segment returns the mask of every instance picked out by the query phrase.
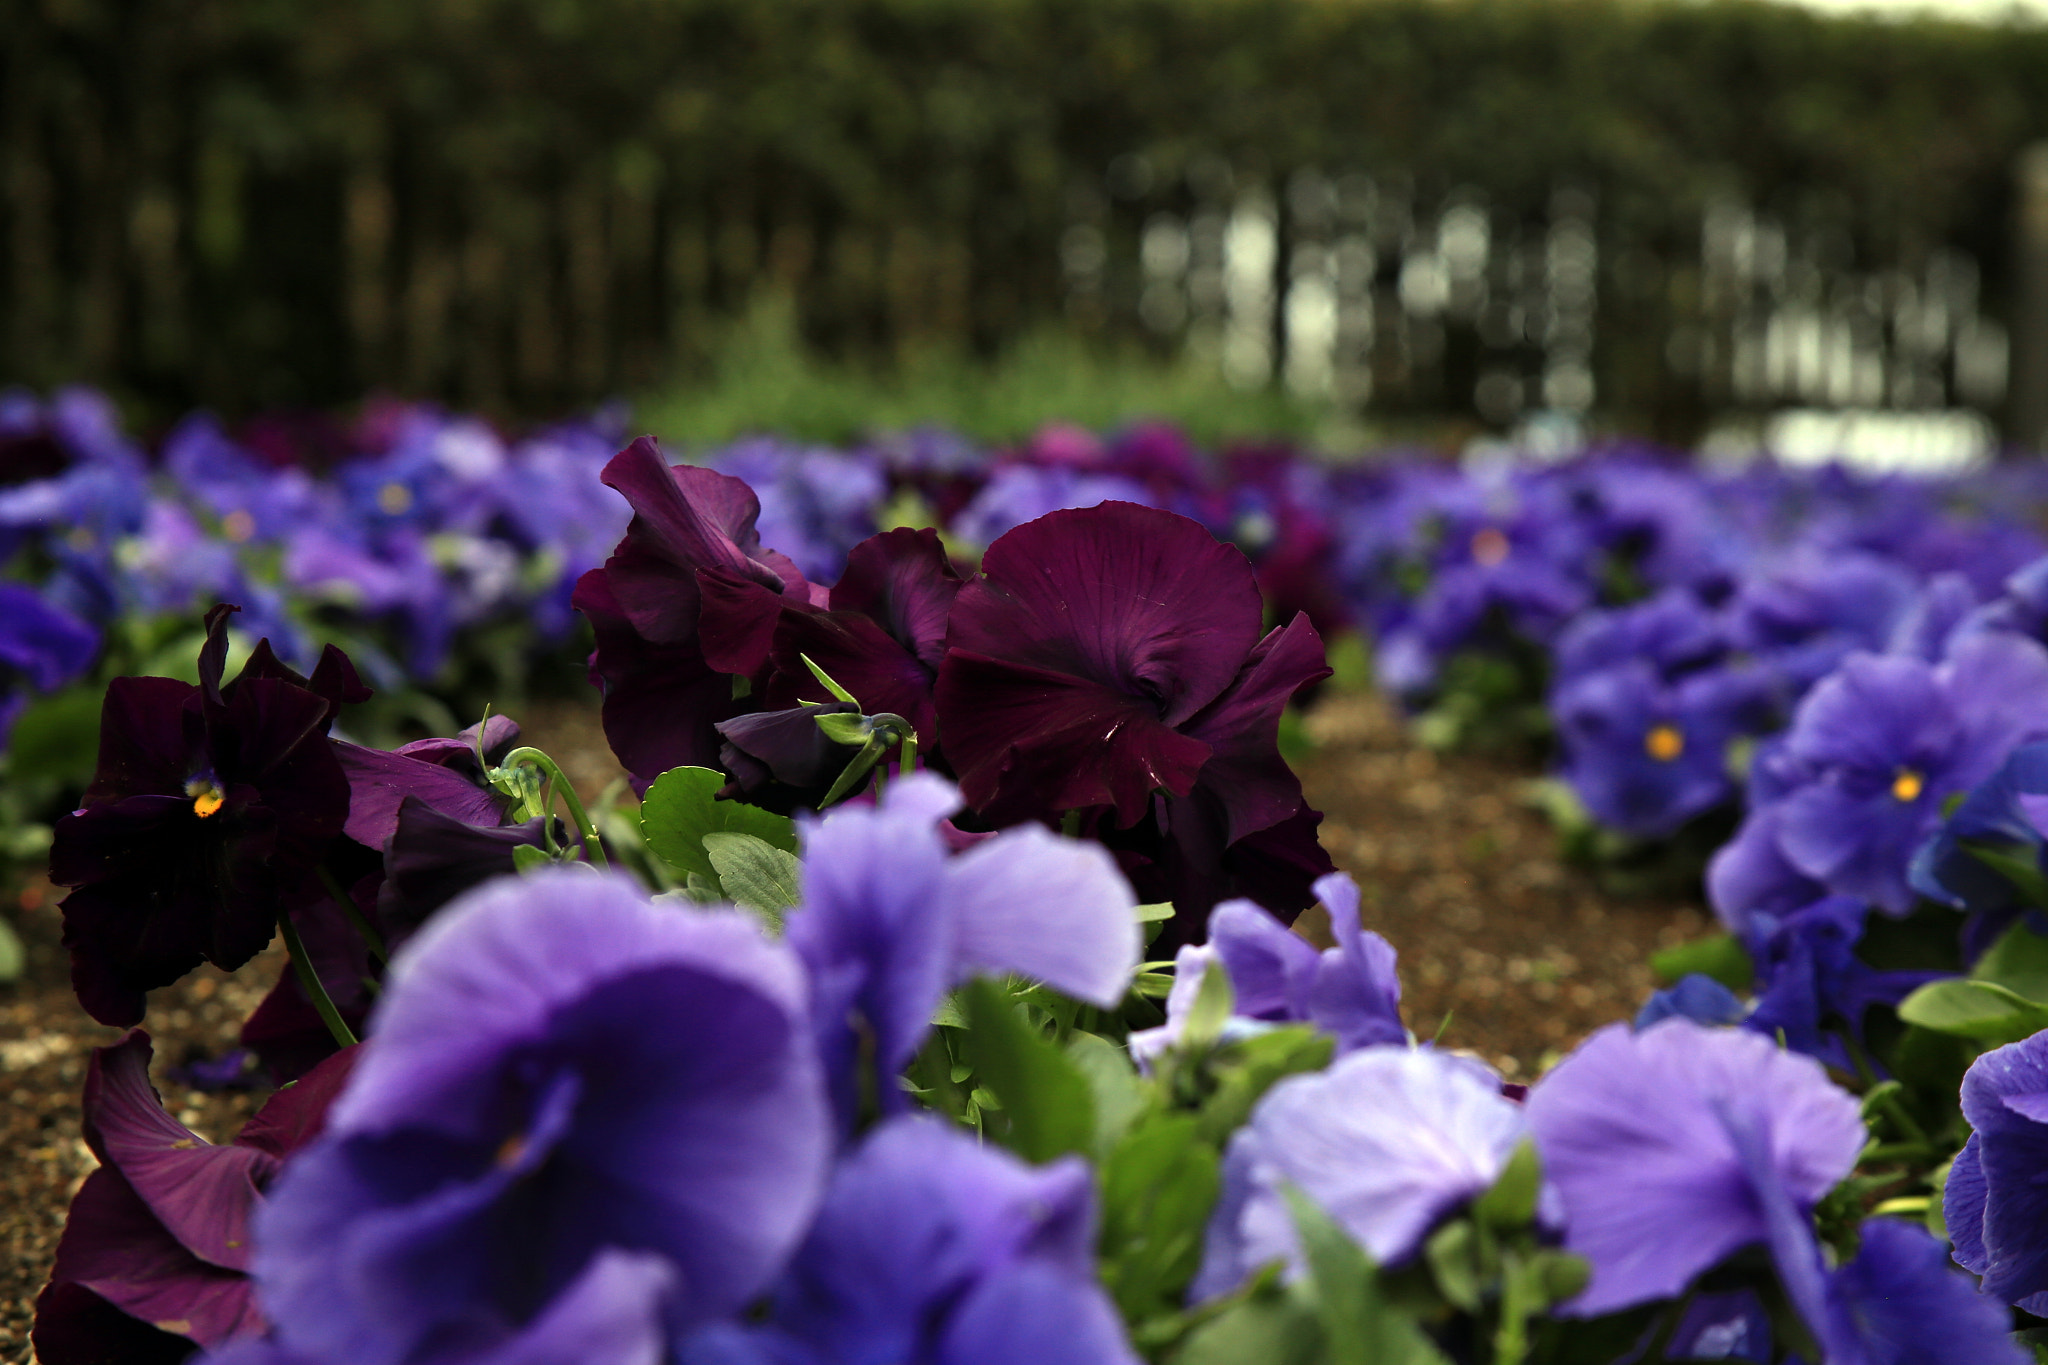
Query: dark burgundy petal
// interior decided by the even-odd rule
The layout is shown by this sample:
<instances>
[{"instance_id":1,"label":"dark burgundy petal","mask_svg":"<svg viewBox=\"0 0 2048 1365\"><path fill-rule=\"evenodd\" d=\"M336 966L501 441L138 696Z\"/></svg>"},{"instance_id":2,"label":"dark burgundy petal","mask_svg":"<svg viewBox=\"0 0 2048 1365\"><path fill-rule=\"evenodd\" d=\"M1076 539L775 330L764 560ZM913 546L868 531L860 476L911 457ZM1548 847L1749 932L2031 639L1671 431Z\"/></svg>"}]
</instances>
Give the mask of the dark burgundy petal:
<instances>
[{"instance_id":1,"label":"dark burgundy petal","mask_svg":"<svg viewBox=\"0 0 2048 1365\"><path fill-rule=\"evenodd\" d=\"M387 752L331 740L336 757L348 780L350 795L344 833L372 849L382 849L396 828L400 805L409 795L470 825L499 825L506 802L500 794L480 784L474 775L474 752L456 740L420 741L467 751L470 760L467 771L458 765L461 752L445 756L455 761L447 765L402 751Z\"/></svg>"},{"instance_id":2,"label":"dark burgundy petal","mask_svg":"<svg viewBox=\"0 0 2048 1365\"><path fill-rule=\"evenodd\" d=\"M949 647L1071 674L1145 701L1166 725L1177 727L1228 688L1260 635L1263 608L1251 567L1240 550L1215 540L1200 524L1170 512L1112 501L1097 507L1049 514L998 537L983 557L983 576L962 587L950 617Z\"/></svg>"},{"instance_id":3,"label":"dark burgundy petal","mask_svg":"<svg viewBox=\"0 0 2048 1365\"><path fill-rule=\"evenodd\" d=\"M924 665L870 618L850 612L833 611L802 614L787 612L775 639L773 658L776 670L766 692L766 704L779 708L801 701L822 702L831 699L801 660L806 655L854 697L867 714L890 712L909 720L923 746L930 749L939 738L932 697L933 677Z\"/></svg>"},{"instance_id":4,"label":"dark burgundy petal","mask_svg":"<svg viewBox=\"0 0 2048 1365\"><path fill-rule=\"evenodd\" d=\"M321 1135L331 1103L341 1092L362 1052L359 1045L340 1050L320 1063L294 1083L274 1093L234 1138L235 1145L261 1151L281 1160Z\"/></svg>"},{"instance_id":5,"label":"dark burgundy petal","mask_svg":"<svg viewBox=\"0 0 2048 1365\"><path fill-rule=\"evenodd\" d=\"M332 644L326 644L312 674L305 684L308 689L330 701L330 719L342 704L357 704L369 700L374 693L360 678L351 661L345 653Z\"/></svg>"},{"instance_id":6,"label":"dark burgundy petal","mask_svg":"<svg viewBox=\"0 0 2048 1365\"><path fill-rule=\"evenodd\" d=\"M249 1218L260 1190L279 1166L277 1158L255 1147L208 1144L165 1113L147 1074L152 1054L149 1036L138 1029L117 1045L95 1049L87 1073L82 1104L85 1136L103 1164L117 1171L170 1235L198 1260L229 1270L246 1271L250 1254Z\"/></svg>"},{"instance_id":7,"label":"dark burgundy petal","mask_svg":"<svg viewBox=\"0 0 2048 1365\"><path fill-rule=\"evenodd\" d=\"M240 610L239 606L222 603L210 608L204 619L205 639L198 657L199 687L208 707L222 705L222 680L228 646L227 622L232 615Z\"/></svg>"},{"instance_id":8,"label":"dark burgundy petal","mask_svg":"<svg viewBox=\"0 0 2048 1365\"><path fill-rule=\"evenodd\" d=\"M44 1365L176 1365L193 1354L196 1348L192 1339L163 1332L121 1311L98 1295L73 1282L53 1282L45 1286L36 1300L34 1324L31 1337L36 1359Z\"/></svg>"},{"instance_id":9,"label":"dark burgundy petal","mask_svg":"<svg viewBox=\"0 0 2048 1365\"><path fill-rule=\"evenodd\" d=\"M73 1199L52 1268L52 1286L69 1285L91 1292L145 1325L210 1346L264 1329L255 1303L252 1283L244 1273L210 1264L184 1248L116 1169L104 1166L90 1174ZM83 1353L70 1358L79 1360L110 1359Z\"/></svg>"},{"instance_id":10,"label":"dark burgundy petal","mask_svg":"<svg viewBox=\"0 0 2048 1365\"><path fill-rule=\"evenodd\" d=\"M198 707L199 688L173 679L152 677L120 677L109 682L102 706L99 758L94 778L83 799L90 806L144 792L181 796L195 757L184 730L184 712Z\"/></svg>"},{"instance_id":11,"label":"dark burgundy petal","mask_svg":"<svg viewBox=\"0 0 2048 1365\"><path fill-rule=\"evenodd\" d=\"M305 689L280 679L237 679L221 714L226 724L217 721L213 729L215 770L222 780L263 783L273 770L304 747L323 739L330 717L327 701Z\"/></svg>"},{"instance_id":12,"label":"dark burgundy petal","mask_svg":"<svg viewBox=\"0 0 2048 1365\"><path fill-rule=\"evenodd\" d=\"M865 615L933 672L944 654L949 613L964 582L952 564L935 529L898 528L869 538L849 551L846 569L830 593L830 606L834 612L850 611Z\"/></svg>"},{"instance_id":13,"label":"dark burgundy petal","mask_svg":"<svg viewBox=\"0 0 2048 1365\"><path fill-rule=\"evenodd\" d=\"M1226 692L1184 726L1184 732L1209 744L1214 751L1197 781L1216 798L1226 815L1225 843L1234 844L1252 832L1278 824L1302 809L1304 801L1299 780L1279 753L1277 736L1281 714L1290 698L1303 687L1330 675L1321 641L1306 615L1298 613L1288 625L1270 632L1253 651L1243 671Z\"/></svg>"},{"instance_id":14,"label":"dark burgundy petal","mask_svg":"<svg viewBox=\"0 0 2048 1365\"><path fill-rule=\"evenodd\" d=\"M652 438L640 438L606 465L601 480L621 493L635 512L626 534L603 570L621 613L647 639L665 643L689 639L695 632L698 601L694 575L702 568L724 568L779 594L789 585L784 572L753 557L760 551L755 526L758 500L744 482L704 468L668 466Z\"/></svg>"},{"instance_id":15,"label":"dark burgundy petal","mask_svg":"<svg viewBox=\"0 0 2048 1365\"><path fill-rule=\"evenodd\" d=\"M997 824L1033 817L1056 819L1067 809L1114 804L1120 824L1130 825L1143 816L1156 789L1185 796L1211 752L1209 745L1162 724L1151 706L1101 683L1053 670L1012 663L956 649L947 656L939 675L936 698L946 750L968 803Z\"/></svg>"},{"instance_id":16,"label":"dark burgundy petal","mask_svg":"<svg viewBox=\"0 0 2048 1365\"><path fill-rule=\"evenodd\" d=\"M1203 941L1209 912L1218 902L1235 897L1250 898L1288 923L1316 900L1313 883L1334 868L1315 835L1322 815L1305 806L1283 821L1227 846L1223 837L1227 818L1221 803L1207 787L1199 787L1188 799L1162 798L1156 818L1129 832L1108 832L1104 840L1125 856L1126 869L1140 900L1173 902L1177 912L1149 951L1164 952L1183 944Z\"/></svg>"},{"instance_id":17,"label":"dark burgundy petal","mask_svg":"<svg viewBox=\"0 0 2048 1365\"><path fill-rule=\"evenodd\" d=\"M669 768L686 765L716 767L720 738L711 726L741 710L732 698L731 678L708 667L694 640L679 644L655 645L636 632L621 613L603 571L584 574L575 591L575 604L592 624L597 646L591 657L591 675L604 689L602 719L608 742L640 791Z\"/></svg>"},{"instance_id":18,"label":"dark burgundy petal","mask_svg":"<svg viewBox=\"0 0 2048 1365\"><path fill-rule=\"evenodd\" d=\"M539 818L514 825L482 827L437 809L415 797L406 799L398 812L395 830L386 849L384 881L377 898L378 917L395 945L415 931L435 911L457 895L496 876L510 875L515 870L514 849L520 846L540 847L545 843Z\"/></svg>"},{"instance_id":19,"label":"dark burgundy petal","mask_svg":"<svg viewBox=\"0 0 2048 1365\"><path fill-rule=\"evenodd\" d=\"M855 713L854 705L838 702L805 705L786 710L755 712L718 723L716 728L726 741L725 748L754 761L772 780L794 787L810 787L830 784L851 757L854 751L825 737L815 720L818 715ZM727 763L727 770L748 790L747 778Z\"/></svg>"},{"instance_id":20,"label":"dark burgundy petal","mask_svg":"<svg viewBox=\"0 0 2048 1365\"><path fill-rule=\"evenodd\" d=\"M700 600L697 640L708 665L719 672L750 678L758 677L767 663L778 623L783 619L787 599L753 581L723 569L700 570L696 578Z\"/></svg>"}]
</instances>

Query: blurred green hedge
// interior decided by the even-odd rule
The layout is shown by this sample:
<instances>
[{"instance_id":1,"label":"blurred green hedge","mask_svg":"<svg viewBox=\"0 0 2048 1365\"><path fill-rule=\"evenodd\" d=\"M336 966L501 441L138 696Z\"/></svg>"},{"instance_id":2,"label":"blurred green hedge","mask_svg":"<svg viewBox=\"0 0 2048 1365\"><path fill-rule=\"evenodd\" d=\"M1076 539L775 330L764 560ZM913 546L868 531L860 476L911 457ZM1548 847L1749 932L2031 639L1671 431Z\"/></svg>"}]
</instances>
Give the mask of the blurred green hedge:
<instances>
[{"instance_id":1,"label":"blurred green hedge","mask_svg":"<svg viewBox=\"0 0 2048 1365\"><path fill-rule=\"evenodd\" d=\"M1700 207L1717 193L1848 223L1859 259L1907 258L1943 242L1974 253L1998 297L2017 150L2048 133L2048 30L1834 19L1748 2L1650 4L1635 0L0 0L0 380L97 380L164 409L340 402L376 386L500 410L547 410L659 382L704 363L717 326L766 286L793 293L808 340L839 355L957 346L984 352L1063 313L1059 236L1119 155L1142 154L1165 186L1200 159L1278 178L1300 166L1411 176L1418 189L1472 184L1501 204L1539 204L1561 182L1597 190L1605 269L1696 259ZM1649 324L1666 302L1656 290L1602 291L1603 332ZM1610 404L1655 406L1655 365L1601 387Z\"/></svg>"}]
</instances>

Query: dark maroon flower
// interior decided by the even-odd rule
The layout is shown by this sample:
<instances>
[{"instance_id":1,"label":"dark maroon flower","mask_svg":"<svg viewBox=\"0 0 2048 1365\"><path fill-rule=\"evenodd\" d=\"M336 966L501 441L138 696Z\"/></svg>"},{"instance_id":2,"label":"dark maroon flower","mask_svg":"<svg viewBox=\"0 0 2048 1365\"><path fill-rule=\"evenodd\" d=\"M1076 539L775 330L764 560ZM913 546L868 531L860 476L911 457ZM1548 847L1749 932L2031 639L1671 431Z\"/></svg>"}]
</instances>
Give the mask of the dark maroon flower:
<instances>
[{"instance_id":1,"label":"dark maroon flower","mask_svg":"<svg viewBox=\"0 0 2048 1365\"><path fill-rule=\"evenodd\" d=\"M759 502L744 482L711 470L667 464L652 438L641 438L608 462L601 479L624 496L635 512L626 534L604 566L578 580L572 603L591 620L597 638L590 671L605 693L604 722L608 738L624 766L643 783L679 763L714 763L718 742L710 724L732 713L730 683L706 665L699 636L700 572L760 589L771 600L785 596L808 604L814 592L791 560L761 546L755 528Z\"/></svg>"},{"instance_id":2,"label":"dark maroon flower","mask_svg":"<svg viewBox=\"0 0 2048 1365\"><path fill-rule=\"evenodd\" d=\"M369 696L345 656L329 645L310 681L283 665L263 641L235 680L222 685L229 606L209 612L198 686L160 677L120 678L110 684L103 708L98 768L81 807L57 822L50 878L73 889L62 905L74 987L87 1012L102 1022L127 1027L143 1018L146 991L175 981L205 960L232 971L269 943L280 911L308 893L315 867L345 825L350 785L326 735L339 705Z\"/></svg>"},{"instance_id":3,"label":"dark maroon flower","mask_svg":"<svg viewBox=\"0 0 2048 1365\"><path fill-rule=\"evenodd\" d=\"M1052 513L1002 536L986 553L982 573L957 596L935 696L946 752L969 804L995 824L1086 811L1110 842L1153 868L1151 880L1172 885L1183 914L1196 920L1223 895L1247 894L1285 915L1312 902L1309 883L1332 868L1313 837L1316 820L1276 745L1280 713L1296 690L1326 675L1320 640L1304 616L1261 638L1261 598L1246 558L1185 517L1114 501L1095 508ZM1233 858L1250 877L1233 887L1221 879Z\"/></svg>"},{"instance_id":4,"label":"dark maroon flower","mask_svg":"<svg viewBox=\"0 0 2048 1365\"><path fill-rule=\"evenodd\" d=\"M900 528L868 538L849 553L846 569L821 606L776 596L721 571L701 574L703 648L711 667L749 678L763 708L782 712L800 703L832 701L805 660L809 659L853 695L867 714L893 713L909 720L929 758L940 741L931 692L945 650L949 612L963 583L934 531Z\"/></svg>"},{"instance_id":5,"label":"dark maroon flower","mask_svg":"<svg viewBox=\"0 0 2048 1365\"><path fill-rule=\"evenodd\" d=\"M89 1175L74 1198L48 1284L38 1297L33 1339L39 1358L50 1365L96 1365L109 1361L176 1361L192 1350L263 1330L249 1280L250 1220L265 1188L289 1155L317 1135L356 1058L355 1049L337 1056L297 1084L274 1095L229 1145L215 1147L166 1114L147 1076L153 1050L147 1033L137 1030L115 1046L94 1049L83 1096L83 1135L102 1165Z\"/></svg>"},{"instance_id":6,"label":"dark maroon flower","mask_svg":"<svg viewBox=\"0 0 2048 1365\"><path fill-rule=\"evenodd\" d=\"M732 779L731 792L754 802L773 793L777 785L798 792L814 791L822 796L856 752L828 738L816 723L818 715L859 713L855 705L837 702L802 705L786 710L754 712L717 723L723 741L719 764Z\"/></svg>"}]
</instances>

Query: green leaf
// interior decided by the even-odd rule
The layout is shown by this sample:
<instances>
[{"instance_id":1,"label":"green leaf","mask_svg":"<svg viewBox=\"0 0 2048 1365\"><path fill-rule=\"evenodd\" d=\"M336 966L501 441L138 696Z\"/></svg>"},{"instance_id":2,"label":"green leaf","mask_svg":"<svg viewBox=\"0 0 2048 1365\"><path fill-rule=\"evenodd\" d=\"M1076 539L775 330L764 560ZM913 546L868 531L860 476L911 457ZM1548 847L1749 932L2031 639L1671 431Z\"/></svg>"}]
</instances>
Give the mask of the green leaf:
<instances>
[{"instance_id":1,"label":"green leaf","mask_svg":"<svg viewBox=\"0 0 2048 1365\"><path fill-rule=\"evenodd\" d=\"M1171 919L1174 913L1174 904L1169 902L1138 905L1135 910L1135 916L1140 923L1161 922Z\"/></svg>"},{"instance_id":2,"label":"green leaf","mask_svg":"<svg viewBox=\"0 0 2048 1365\"><path fill-rule=\"evenodd\" d=\"M1333 1056L1335 1039L1306 1026L1289 1026L1269 1030L1221 1049L1207 1060L1206 1068L1216 1087L1201 1107L1200 1118L1205 1132L1219 1145L1248 1119L1251 1108L1278 1081L1290 1075L1325 1069Z\"/></svg>"},{"instance_id":3,"label":"green leaf","mask_svg":"<svg viewBox=\"0 0 2048 1365\"><path fill-rule=\"evenodd\" d=\"M1291 1185L1281 1189L1290 1207L1309 1274L1298 1287L1309 1294L1324 1337L1324 1360L1330 1365L1449 1365L1415 1320L1389 1302L1370 1257L1316 1204Z\"/></svg>"},{"instance_id":4,"label":"green leaf","mask_svg":"<svg viewBox=\"0 0 2048 1365\"><path fill-rule=\"evenodd\" d=\"M1204 964L1204 975L1181 1032L1179 1046L1185 1052L1199 1052L1213 1045L1220 1037L1234 1007L1234 993L1225 968L1220 959L1213 959Z\"/></svg>"},{"instance_id":5,"label":"green leaf","mask_svg":"<svg viewBox=\"0 0 2048 1365\"><path fill-rule=\"evenodd\" d=\"M817 680L836 700L859 707L859 703L854 696L834 680L816 663L808 655L800 654L800 658L807 668Z\"/></svg>"},{"instance_id":6,"label":"green leaf","mask_svg":"<svg viewBox=\"0 0 2048 1365\"><path fill-rule=\"evenodd\" d=\"M1494 1184L1474 1201L1473 1212L1478 1219L1496 1229L1505 1230L1528 1226L1534 1219L1541 1180L1540 1159L1533 1141L1525 1139L1516 1148Z\"/></svg>"},{"instance_id":7,"label":"green leaf","mask_svg":"<svg viewBox=\"0 0 2048 1365\"><path fill-rule=\"evenodd\" d=\"M1652 970L1664 984L1673 984L1691 973L1705 975L1736 991L1747 990L1753 979L1753 965L1747 952L1732 935L1722 934L1698 940L1653 954L1650 959Z\"/></svg>"},{"instance_id":8,"label":"green leaf","mask_svg":"<svg viewBox=\"0 0 2048 1365\"><path fill-rule=\"evenodd\" d=\"M1315 1365L1320 1359L1321 1333L1314 1317L1291 1298L1271 1294L1248 1298L1235 1304L1194 1331L1172 1358L1173 1365Z\"/></svg>"},{"instance_id":9,"label":"green leaf","mask_svg":"<svg viewBox=\"0 0 2048 1365\"><path fill-rule=\"evenodd\" d=\"M2031 930L2024 917L1996 941L1970 972L1970 978L2003 986L2030 1000L2048 1003L2048 938Z\"/></svg>"},{"instance_id":10,"label":"green leaf","mask_svg":"<svg viewBox=\"0 0 2048 1365\"><path fill-rule=\"evenodd\" d=\"M693 873L714 881L718 875L703 838L712 833L750 834L777 849L794 854L797 846L793 820L739 801L714 799L727 780L715 770L685 766L662 774L649 788L641 805L640 820L649 849L684 876Z\"/></svg>"},{"instance_id":11,"label":"green leaf","mask_svg":"<svg viewBox=\"0 0 2048 1365\"><path fill-rule=\"evenodd\" d=\"M980 978L965 986L960 996L969 1027L960 1038L980 1085L991 1091L1001 1104L1004 1121L992 1135L1025 1159L1040 1164L1069 1152L1089 1153L1095 1129L1094 1102L1088 1078L1059 1048L1039 1035L996 983Z\"/></svg>"},{"instance_id":12,"label":"green leaf","mask_svg":"<svg viewBox=\"0 0 2048 1365\"><path fill-rule=\"evenodd\" d=\"M1094 1103L1095 1126L1093 1151L1105 1155L1148 1105L1148 1094L1125 1050L1104 1038L1081 1030L1069 1035L1065 1047L1066 1057L1087 1080Z\"/></svg>"},{"instance_id":13,"label":"green leaf","mask_svg":"<svg viewBox=\"0 0 2048 1365\"><path fill-rule=\"evenodd\" d=\"M18 934L10 921L0 917L0 983L10 983L20 979L25 969L26 957L24 946Z\"/></svg>"},{"instance_id":14,"label":"green leaf","mask_svg":"<svg viewBox=\"0 0 2048 1365\"><path fill-rule=\"evenodd\" d=\"M773 846L755 835L731 832L711 832L703 836L704 846L726 895L737 904L761 913L779 930L786 910L801 903L801 864L794 854Z\"/></svg>"},{"instance_id":15,"label":"green leaf","mask_svg":"<svg viewBox=\"0 0 2048 1365\"><path fill-rule=\"evenodd\" d=\"M1996 983L1958 978L1949 978L1928 983L1913 992L1898 1007L1899 1018L1910 1024L1991 1046L2022 1040L2048 1027L2048 1005L2037 1004Z\"/></svg>"},{"instance_id":16,"label":"green leaf","mask_svg":"<svg viewBox=\"0 0 2048 1365\"><path fill-rule=\"evenodd\" d=\"M1467 1312L1477 1312L1482 1305L1482 1289L1476 1261L1476 1234L1472 1222L1460 1218L1441 1226L1425 1243L1424 1256L1439 1290L1447 1302Z\"/></svg>"},{"instance_id":17,"label":"green leaf","mask_svg":"<svg viewBox=\"0 0 2048 1365\"><path fill-rule=\"evenodd\" d=\"M528 843L513 846L513 857L515 871L522 874L535 868L553 865L554 861L543 848Z\"/></svg>"},{"instance_id":18,"label":"green leaf","mask_svg":"<svg viewBox=\"0 0 2048 1365\"><path fill-rule=\"evenodd\" d=\"M866 744L870 737L872 726L865 716L842 713L826 713L815 716L815 722L826 737L837 744L856 747Z\"/></svg>"},{"instance_id":19,"label":"green leaf","mask_svg":"<svg viewBox=\"0 0 2048 1365\"><path fill-rule=\"evenodd\" d=\"M1101 1163L1102 1227L1099 1243L1104 1280L1129 1322L1179 1306L1186 1287L1200 1265L1204 1232L1221 1185L1217 1150L1205 1140L1195 1119L1186 1114L1154 1113L1131 1127Z\"/></svg>"},{"instance_id":20,"label":"green leaf","mask_svg":"<svg viewBox=\"0 0 2048 1365\"><path fill-rule=\"evenodd\" d=\"M10 782L84 787L94 775L103 698L99 686L71 688L30 702L16 719L5 751Z\"/></svg>"}]
</instances>

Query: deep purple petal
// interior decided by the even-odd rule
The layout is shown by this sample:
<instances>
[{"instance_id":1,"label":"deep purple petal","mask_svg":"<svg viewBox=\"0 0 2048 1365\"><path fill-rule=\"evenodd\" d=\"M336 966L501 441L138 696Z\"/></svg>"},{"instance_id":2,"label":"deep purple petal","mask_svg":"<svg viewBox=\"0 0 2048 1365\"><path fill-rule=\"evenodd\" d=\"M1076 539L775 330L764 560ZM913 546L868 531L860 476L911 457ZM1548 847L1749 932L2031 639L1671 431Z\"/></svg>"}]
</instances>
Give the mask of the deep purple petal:
<instances>
[{"instance_id":1,"label":"deep purple petal","mask_svg":"<svg viewBox=\"0 0 2048 1365\"><path fill-rule=\"evenodd\" d=\"M244 1273L205 1262L182 1245L115 1168L104 1167L90 1174L73 1199L51 1271L52 1285L73 1285L91 1292L142 1323L208 1345L262 1329L252 1284Z\"/></svg>"},{"instance_id":2,"label":"deep purple petal","mask_svg":"<svg viewBox=\"0 0 2048 1365\"><path fill-rule=\"evenodd\" d=\"M963 584L935 530L896 528L865 540L849 552L845 571L831 590L830 605L833 612L852 611L870 618L930 671L936 671L944 651L949 613Z\"/></svg>"},{"instance_id":3,"label":"deep purple petal","mask_svg":"<svg viewBox=\"0 0 2048 1365\"><path fill-rule=\"evenodd\" d=\"M1252 833L1278 824L1305 808L1299 780L1279 753L1277 736L1282 710L1299 690L1330 675L1321 640L1306 616L1297 614L1285 627L1275 629L1259 642L1225 692L1182 727L1185 734L1209 744L1212 752L1197 781L1215 796L1226 816L1225 843L1236 843Z\"/></svg>"},{"instance_id":4,"label":"deep purple petal","mask_svg":"<svg viewBox=\"0 0 2048 1365\"><path fill-rule=\"evenodd\" d=\"M356 1074L330 1114L328 1133L286 1167L260 1216L258 1268L267 1304L287 1345L366 1364L407 1358L428 1339L495 1341L536 1321L607 1246L662 1254L678 1267L677 1326L734 1310L761 1290L807 1226L825 1177L832 1141L807 1018L805 981L795 957L737 912L687 911L650 904L628 883L578 868L493 882L447 909L396 958Z\"/></svg>"},{"instance_id":5,"label":"deep purple petal","mask_svg":"<svg viewBox=\"0 0 2048 1365\"><path fill-rule=\"evenodd\" d=\"M1262 607L1252 572L1241 551L1217 541L1194 520L1134 504L1111 502L1092 508L1052 513L1003 535L983 555L982 576L962 588L951 613L949 647L1084 678L1129 697L1144 698L1164 725L1177 727L1223 693L1258 640Z\"/></svg>"},{"instance_id":6,"label":"deep purple petal","mask_svg":"<svg viewBox=\"0 0 2048 1365\"><path fill-rule=\"evenodd\" d=\"M147 1075L152 1052L148 1035L138 1030L115 1046L95 1049L86 1077L82 1107L86 1138L104 1165L119 1171L133 1192L147 1204L165 1231L195 1258L227 1270L246 1271L250 1252L249 1220L260 1189L278 1167L277 1157L249 1145L214 1146L166 1114Z\"/></svg>"},{"instance_id":7,"label":"deep purple petal","mask_svg":"<svg viewBox=\"0 0 2048 1365\"><path fill-rule=\"evenodd\" d=\"M1831 1313L1825 1337L1830 1361L1861 1361L1868 1365L1932 1365L1952 1361L1983 1365L2022 1365L2032 1357L2013 1336L2011 1316L1994 1298L1978 1293L1968 1278L1955 1270L1939 1241L1923 1228L1888 1217L1864 1222L1858 1254L1830 1277L1827 1289Z\"/></svg>"},{"instance_id":8,"label":"deep purple petal","mask_svg":"<svg viewBox=\"0 0 2048 1365\"><path fill-rule=\"evenodd\" d=\"M1162 724L1151 705L1087 678L956 649L949 653L940 671L936 694L944 745L970 805L998 823L1037 816L1055 817L1070 809L1113 804L1120 824L1131 825L1143 815L1155 790L1186 796L1212 752L1209 745Z\"/></svg>"},{"instance_id":9,"label":"deep purple petal","mask_svg":"<svg viewBox=\"0 0 2048 1365\"><path fill-rule=\"evenodd\" d=\"M349 782L350 796L345 834L375 851L383 849L397 827L400 804L410 796L469 825L496 826L501 822L505 799L458 768L407 754L370 749L340 741L333 741L335 753Z\"/></svg>"},{"instance_id":10,"label":"deep purple petal","mask_svg":"<svg viewBox=\"0 0 2048 1365\"><path fill-rule=\"evenodd\" d=\"M954 1310L936 1359L944 1365L1138 1365L1139 1359L1112 1302L1094 1280L1030 1259L977 1285Z\"/></svg>"},{"instance_id":11,"label":"deep purple petal","mask_svg":"<svg viewBox=\"0 0 2048 1365\"><path fill-rule=\"evenodd\" d=\"M36 1298L31 1338L36 1360L45 1365L176 1365L191 1356L194 1348L191 1338L167 1333L121 1311L105 1299L76 1283L51 1281Z\"/></svg>"}]
</instances>

